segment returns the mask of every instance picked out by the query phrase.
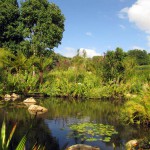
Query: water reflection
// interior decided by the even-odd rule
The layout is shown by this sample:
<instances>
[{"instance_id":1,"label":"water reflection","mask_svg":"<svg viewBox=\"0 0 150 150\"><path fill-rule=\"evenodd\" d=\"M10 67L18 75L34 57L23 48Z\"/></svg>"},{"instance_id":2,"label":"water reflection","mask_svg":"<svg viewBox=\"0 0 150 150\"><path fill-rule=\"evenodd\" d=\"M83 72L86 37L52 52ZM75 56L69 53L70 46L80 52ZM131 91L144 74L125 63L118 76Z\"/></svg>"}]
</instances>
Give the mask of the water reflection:
<instances>
[{"instance_id":1,"label":"water reflection","mask_svg":"<svg viewBox=\"0 0 150 150\"><path fill-rule=\"evenodd\" d=\"M83 143L95 146L99 146L103 150L113 150L113 143L118 147L115 149L119 150L124 149L124 144L129 140L136 138L136 139L141 138L148 137L150 132L143 129L132 126L122 125L119 119L120 106L114 104L107 101L91 100L80 101L72 100L74 101L69 101L65 99L48 98L46 99L39 99L38 102L40 105L45 107L48 109L48 113L44 116L38 117L33 123L33 127L29 135L27 145L27 149L31 149L31 148L37 141L41 145L45 145L46 150L59 150L64 149L68 146L72 145L76 143ZM106 124L113 125L118 132L118 134L112 136L111 141L106 143L101 141L96 142L92 142L82 141L76 138L72 139L67 138L70 131L68 125L72 124L81 122L90 122ZM9 133L14 123L18 121L18 126L12 141L11 145L12 149L17 145L20 140L27 131L34 117L34 116L30 115L25 105L19 101L15 101L17 102L12 102L12 104L8 103L6 107L1 107L0 112L0 122L2 125L3 116L6 115L6 121L8 129L8 133ZM19 103L19 108L18 106Z\"/></svg>"}]
</instances>

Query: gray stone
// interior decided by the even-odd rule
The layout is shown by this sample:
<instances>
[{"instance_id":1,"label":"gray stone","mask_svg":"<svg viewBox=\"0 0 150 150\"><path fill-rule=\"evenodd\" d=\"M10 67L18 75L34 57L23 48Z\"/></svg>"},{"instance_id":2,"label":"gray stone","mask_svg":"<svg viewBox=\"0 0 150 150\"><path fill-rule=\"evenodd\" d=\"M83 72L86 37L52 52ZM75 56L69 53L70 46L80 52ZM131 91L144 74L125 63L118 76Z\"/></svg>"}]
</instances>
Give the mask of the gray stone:
<instances>
[{"instance_id":1,"label":"gray stone","mask_svg":"<svg viewBox=\"0 0 150 150\"><path fill-rule=\"evenodd\" d=\"M126 150L131 150L135 148L138 144L138 141L135 139L133 140L128 141L125 145L126 146Z\"/></svg>"},{"instance_id":2,"label":"gray stone","mask_svg":"<svg viewBox=\"0 0 150 150\"><path fill-rule=\"evenodd\" d=\"M5 94L4 98L11 98L11 95L7 94Z\"/></svg>"},{"instance_id":3,"label":"gray stone","mask_svg":"<svg viewBox=\"0 0 150 150\"><path fill-rule=\"evenodd\" d=\"M35 104L36 102L36 100L32 97L28 98L27 99L22 102L24 103L30 103Z\"/></svg>"},{"instance_id":4,"label":"gray stone","mask_svg":"<svg viewBox=\"0 0 150 150\"><path fill-rule=\"evenodd\" d=\"M11 98L16 98L16 99L21 97L17 94L13 93L12 92Z\"/></svg>"},{"instance_id":5,"label":"gray stone","mask_svg":"<svg viewBox=\"0 0 150 150\"><path fill-rule=\"evenodd\" d=\"M48 111L49 110L44 107L37 105L30 105L28 109L29 113L35 115L40 115L45 113L48 112Z\"/></svg>"},{"instance_id":6,"label":"gray stone","mask_svg":"<svg viewBox=\"0 0 150 150\"><path fill-rule=\"evenodd\" d=\"M67 148L66 150L100 150L100 148L99 147L89 146L91 145L79 144L75 144L77 145L73 145Z\"/></svg>"}]
</instances>

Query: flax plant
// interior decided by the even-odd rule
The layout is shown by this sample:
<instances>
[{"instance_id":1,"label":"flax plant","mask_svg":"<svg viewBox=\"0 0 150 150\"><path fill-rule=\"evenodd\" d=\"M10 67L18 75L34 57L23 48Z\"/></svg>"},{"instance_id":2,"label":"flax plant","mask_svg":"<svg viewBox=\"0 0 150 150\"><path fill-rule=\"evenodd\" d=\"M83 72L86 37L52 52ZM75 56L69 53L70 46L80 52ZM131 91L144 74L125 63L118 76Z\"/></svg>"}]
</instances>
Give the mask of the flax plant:
<instances>
[{"instance_id":1,"label":"flax plant","mask_svg":"<svg viewBox=\"0 0 150 150\"><path fill-rule=\"evenodd\" d=\"M1 130L0 143L0 149L4 150L8 150L9 148L10 142L13 136L17 126L17 123L14 125L11 131L7 140L6 139L6 126L5 119L2 124Z\"/></svg>"},{"instance_id":2,"label":"flax plant","mask_svg":"<svg viewBox=\"0 0 150 150\"><path fill-rule=\"evenodd\" d=\"M12 138L13 138L17 125L17 124L16 122L12 129L9 135L8 139L6 139L6 131L7 131L6 127L5 118L2 124L1 130L0 143L0 150L9 150L10 143ZM22 138L17 146L15 150L26 150L26 145L25 147L26 142L28 139L27 137L29 132L32 127L32 124L30 128L28 131ZM38 145L37 141L33 146L31 150L45 150L45 146Z\"/></svg>"}]
</instances>

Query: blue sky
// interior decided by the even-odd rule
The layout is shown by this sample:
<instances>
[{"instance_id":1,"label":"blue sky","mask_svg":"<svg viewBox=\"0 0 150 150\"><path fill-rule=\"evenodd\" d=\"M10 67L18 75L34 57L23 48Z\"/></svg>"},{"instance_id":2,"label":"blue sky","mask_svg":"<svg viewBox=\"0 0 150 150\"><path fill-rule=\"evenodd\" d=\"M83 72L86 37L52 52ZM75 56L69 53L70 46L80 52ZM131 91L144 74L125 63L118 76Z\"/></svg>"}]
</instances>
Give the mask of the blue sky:
<instances>
[{"instance_id":1,"label":"blue sky","mask_svg":"<svg viewBox=\"0 0 150 150\"><path fill-rule=\"evenodd\" d=\"M108 50L115 50L116 47L121 47L125 51L137 48L146 50L150 53L150 0L49 0L49 2L52 2L59 6L66 19L65 24L65 31L63 35L62 43L59 47L54 49L56 52L61 54L65 56L71 57L76 54L77 49L82 48L86 49L89 57L96 55L101 55Z\"/></svg>"}]
</instances>

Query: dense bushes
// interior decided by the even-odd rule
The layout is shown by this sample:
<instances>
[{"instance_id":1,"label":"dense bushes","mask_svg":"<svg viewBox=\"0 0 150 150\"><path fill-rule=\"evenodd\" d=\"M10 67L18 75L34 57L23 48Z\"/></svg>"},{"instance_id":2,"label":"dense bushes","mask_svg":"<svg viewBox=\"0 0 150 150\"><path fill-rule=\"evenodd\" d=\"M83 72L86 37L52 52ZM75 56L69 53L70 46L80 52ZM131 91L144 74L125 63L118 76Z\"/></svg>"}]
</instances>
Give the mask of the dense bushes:
<instances>
[{"instance_id":1,"label":"dense bushes","mask_svg":"<svg viewBox=\"0 0 150 150\"><path fill-rule=\"evenodd\" d=\"M36 56L34 55L28 58L20 51L15 55L8 50L4 49L0 49L1 54L0 57L0 70L1 68L0 77L0 95L4 95L6 93L14 92L18 92L24 94L32 93L36 93L36 92L45 94L49 96L69 97L82 98L93 98L115 100L121 102L125 99L125 108L122 109L121 113L121 117L125 122L132 123L145 123L149 117L148 113L150 109L150 105L148 100L150 96L149 88L150 84L150 75L149 66L137 66L135 59L127 55L122 49L118 48L114 51L108 51L103 58L103 56L99 56L91 58L88 58L80 56L76 56L73 58L67 58L57 55L53 53L46 56Z\"/></svg>"},{"instance_id":2,"label":"dense bushes","mask_svg":"<svg viewBox=\"0 0 150 150\"><path fill-rule=\"evenodd\" d=\"M145 92L144 95L138 96L139 97L135 96L133 97L128 101L127 101L122 109L121 114L121 120L125 121L124 122L124 123L133 124L140 124L148 126L150 125L150 98L149 93L145 95Z\"/></svg>"}]
</instances>

